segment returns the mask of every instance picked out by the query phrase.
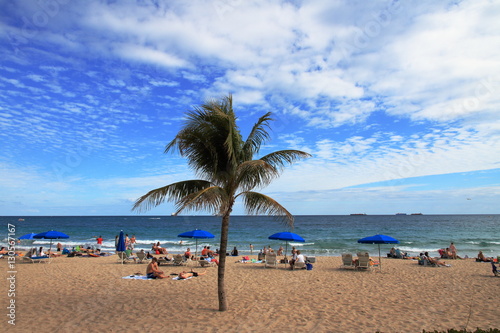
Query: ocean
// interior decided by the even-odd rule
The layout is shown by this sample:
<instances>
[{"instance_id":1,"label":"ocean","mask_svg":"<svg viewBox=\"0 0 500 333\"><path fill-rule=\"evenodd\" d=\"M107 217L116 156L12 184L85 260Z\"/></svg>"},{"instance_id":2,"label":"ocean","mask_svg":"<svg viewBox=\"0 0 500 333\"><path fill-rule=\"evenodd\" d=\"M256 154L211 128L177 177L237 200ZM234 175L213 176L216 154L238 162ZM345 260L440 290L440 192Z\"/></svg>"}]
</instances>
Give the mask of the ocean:
<instances>
[{"instance_id":1,"label":"ocean","mask_svg":"<svg viewBox=\"0 0 500 333\"><path fill-rule=\"evenodd\" d=\"M358 239L377 234L384 234L397 239L401 242L395 246L412 255L427 251L434 256L438 255L437 249L448 247L452 241L457 248L459 256L475 257L480 249L487 256L500 256L500 215L324 215L304 215L296 216L293 231L270 216L238 216L231 216L228 249L238 248L240 255L250 254L250 243L254 246L254 255L265 246L270 246L274 249L286 246L285 242L267 239L269 235L283 231L291 231L305 238L305 243L291 242L287 247L295 246L305 254L311 256L339 256L345 252L355 252L365 250L374 255L378 255L378 245L356 243ZM122 230L130 236L135 235L137 240L136 249L150 250L153 243L159 242L171 253L183 253L188 246L195 251L195 240L177 237L180 233L196 229L208 230L216 237L212 239L199 239L198 250L205 245L209 245L214 250L219 247L221 218L216 216L156 216L133 215L129 216L37 216L17 217L9 216L1 217L0 244L6 247L8 236L16 238L32 232L36 233L52 230L60 231L69 235L70 239L54 240L52 247L60 241L66 247L81 245L87 247L96 245L96 237L101 236L105 239L101 250L114 251L115 237ZM23 241L16 245L17 249L26 249L33 246L50 247L50 240ZM392 245L381 245L382 256L389 251Z\"/></svg>"}]
</instances>

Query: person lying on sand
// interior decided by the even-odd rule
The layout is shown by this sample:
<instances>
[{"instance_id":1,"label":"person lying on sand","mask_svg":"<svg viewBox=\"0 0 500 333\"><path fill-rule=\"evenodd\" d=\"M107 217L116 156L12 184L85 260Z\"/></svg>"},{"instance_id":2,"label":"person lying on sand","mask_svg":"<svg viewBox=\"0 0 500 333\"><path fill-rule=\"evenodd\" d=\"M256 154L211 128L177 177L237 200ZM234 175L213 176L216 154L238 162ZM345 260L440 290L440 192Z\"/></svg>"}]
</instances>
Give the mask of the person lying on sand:
<instances>
[{"instance_id":1,"label":"person lying on sand","mask_svg":"<svg viewBox=\"0 0 500 333\"><path fill-rule=\"evenodd\" d=\"M146 274L147 278L151 278L154 279L158 278L163 279L161 278L166 278L168 277L164 275L164 272L158 269L158 265L157 260L159 260L155 257L153 257L151 261L148 265L146 270Z\"/></svg>"},{"instance_id":2,"label":"person lying on sand","mask_svg":"<svg viewBox=\"0 0 500 333\"><path fill-rule=\"evenodd\" d=\"M201 273L195 272L194 271L188 272L184 271L180 273L179 272L178 279L186 279L190 277L195 277L206 274L207 272L206 268L205 271Z\"/></svg>"}]
</instances>

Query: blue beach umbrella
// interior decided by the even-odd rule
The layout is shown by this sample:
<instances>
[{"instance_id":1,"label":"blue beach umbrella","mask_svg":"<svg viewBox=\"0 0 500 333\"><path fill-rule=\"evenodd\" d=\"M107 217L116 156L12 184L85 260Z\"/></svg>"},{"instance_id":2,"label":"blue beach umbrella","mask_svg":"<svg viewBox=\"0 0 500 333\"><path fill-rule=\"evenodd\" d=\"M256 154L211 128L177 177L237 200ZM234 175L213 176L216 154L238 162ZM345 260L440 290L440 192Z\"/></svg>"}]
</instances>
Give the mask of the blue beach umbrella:
<instances>
[{"instance_id":1,"label":"blue beach umbrella","mask_svg":"<svg viewBox=\"0 0 500 333\"><path fill-rule=\"evenodd\" d=\"M35 235L37 234L35 233L30 233L19 237L18 239L21 240L33 240Z\"/></svg>"},{"instance_id":2,"label":"blue beach umbrella","mask_svg":"<svg viewBox=\"0 0 500 333\"><path fill-rule=\"evenodd\" d=\"M195 229L195 230L190 231L179 234L178 237L187 238L192 238L196 240L195 257L196 258L197 257L197 253L198 239L205 239L214 238L215 236L209 232L204 230Z\"/></svg>"},{"instance_id":3,"label":"blue beach umbrella","mask_svg":"<svg viewBox=\"0 0 500 333\"><path fill-rule=\"evenodd\" d=\"M123 231L120 231L120 232L117 244L116 245L116 251L119 252L125 252L126 249L125 244L124 234ZM122 265L125 260L124 258L122 261Z\"/></svg>"},{"instance_id":4,"label":"blue beach umbrella","mask_svg":"<svg viewBox=\"0 0 500 333\"><path fill-rule=\"evenodd\" d=\"M39 233L33 236L34 239L50 239L50 243L49 252L50 252L53 238L54 239L65 239L69 238L69 236L61 232L52 230L51 231L47 231L45 232Z\"/></svg>"},{"instance_id":5,"label":"blue beach umbrella","mask_svg":"<svg viewBox=\"0 0 500 333\"><path fill-rule=\"evenodd\" d=\"M126 249L125 244L124 234L123 231L120 231L120 232L117 244L116 245L116 251L119 252L125 252Z\"/></svg>"},{"instance_id":6,"label":"blue beach umbrella","mask_svg":"<svg viewBox=\"0 0 500 333\"><path fill-rule=\"evenodd\" d=\"M360 239L357 241L358 243L369 244L376 244L378 245L379 255L379 265L381 271L381 259L380 248L380 244L399 244L400 242L396 239L389 236L377 234L377 235L367 237Z\"/></svg>"},{"instance_id":7,"label":"blue beach umbrella","mask_svg":"<svg viewBox=\"0 0 500 333\"><path fill-rule=\"evenodd\" d=\"M305 241L302 237L297 234L289 232L278 232L268 237L268 239L278 240L282 240L286 241L285 256L286 257L287 250L288 244L289 241L300 242L305 242Z\"/></svg>"}]
</instances>

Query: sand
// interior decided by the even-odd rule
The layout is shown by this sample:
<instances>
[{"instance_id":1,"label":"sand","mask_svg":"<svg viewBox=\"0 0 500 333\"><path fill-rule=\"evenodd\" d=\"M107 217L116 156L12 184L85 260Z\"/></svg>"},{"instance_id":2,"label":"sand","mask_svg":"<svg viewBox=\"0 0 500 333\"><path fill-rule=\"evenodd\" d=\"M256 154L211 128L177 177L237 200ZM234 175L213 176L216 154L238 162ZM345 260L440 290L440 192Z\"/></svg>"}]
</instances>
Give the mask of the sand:
<instances>
[{"instance_id":1,"label":"sand","mask_svg":"<svg viewBox=\"0 0 500 333\"><path fill-rule=\"evenodd\" d=\"M226 285L229 308L226 312L218 312L217 283L217 268L209 268L206 275L186 280L128 280L121 277L137 273L145 273L146 264L119 264L116 255L102 258L63 257L55 258L52 263L15 263L15 274L10 274L7 259L0 259L0 267L7 277L14 275L16 281L3 279L0 285L2 293L0 306L2 311L0 331L25 332L151 332L158 330L173 332L419 332L426 330L500 328L500 278L493 276L490 263L477 263L472 259L447 261L452 267L426 267L417 265L417 261L397 259L382 259L382 271L357 271L340 269L341 257L319 257L311 270L285 270L283 263L278 269L264 268L262 264L236 262L238 258L229 257L226 269ZM15 326L8 323L9 303L15 300ZM179 273L184 268L161 265L166 274ZM16 296L8 295L9 287L14 287Z\"/></svg>"}]
</instances>

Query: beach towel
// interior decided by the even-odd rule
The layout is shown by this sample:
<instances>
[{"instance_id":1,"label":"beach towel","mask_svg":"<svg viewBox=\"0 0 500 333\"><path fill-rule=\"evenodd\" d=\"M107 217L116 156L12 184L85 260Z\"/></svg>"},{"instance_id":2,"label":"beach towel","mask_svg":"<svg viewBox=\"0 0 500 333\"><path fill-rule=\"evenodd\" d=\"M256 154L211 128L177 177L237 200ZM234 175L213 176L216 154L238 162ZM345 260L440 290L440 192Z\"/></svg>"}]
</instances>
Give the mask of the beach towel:
<instances>
[{"instance_id":1,"label":"beach towel","mask_svg":"<svg viewBox=\"0 0 500 333\"><path fill-rule=\"evenodd\" d=\"M129 279L146 280L155 280L153 279L147 278L147 276L139 275L132 275L128 276L122 277L122 279Z\"/></svg>"}]
</instances>

